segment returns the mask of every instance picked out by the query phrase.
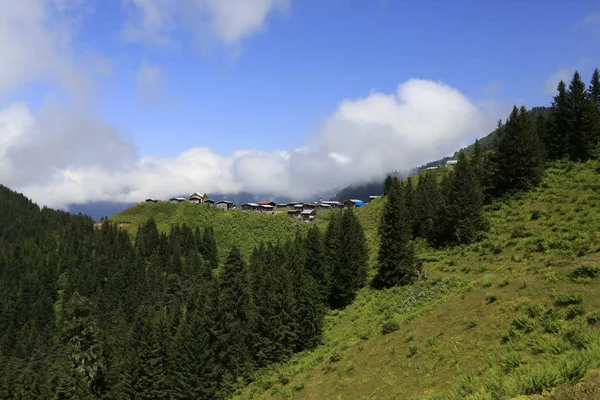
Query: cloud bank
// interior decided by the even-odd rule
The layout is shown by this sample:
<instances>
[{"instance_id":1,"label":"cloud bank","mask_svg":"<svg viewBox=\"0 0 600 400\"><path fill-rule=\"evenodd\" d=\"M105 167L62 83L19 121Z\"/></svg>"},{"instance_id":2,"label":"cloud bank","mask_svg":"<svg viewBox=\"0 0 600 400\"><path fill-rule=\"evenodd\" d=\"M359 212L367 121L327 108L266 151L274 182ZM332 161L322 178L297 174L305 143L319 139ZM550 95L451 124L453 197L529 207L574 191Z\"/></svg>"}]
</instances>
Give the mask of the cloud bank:
<instances>
[{"instance_id":1,"label":"cloud bank","mask_svg":"<svg viewBox=\"0 0 600 400\"><path fill-rule=\"evenodd\" d=\"M492 130L497 117L488 115L456 89L439 82L412 79L398 85L396 93L372 92L361 98L343 100L335 113L326 120L314 141L301 149L273 152L265 152L258 149L243 150L224 156L215 153L206 147L191 148L172 158L139 157L133 143L123 138L118 129L91 115L75 114L58 106L47 108L35 117L25 104L14 104L0 111L0 182L33 198L36 202L53 207L64 207L68 204L101 201L137 202L149 197L163 198L193 191L233 193L243 191L302 197L325 190L371 179L393 170L404 170L447 155Z\"/></svg>"},{"instance_id":2,"label":"cloud bank","mask_svg":"<svg viewBox=\"0 0 600 400\"><path fill-rule=\"evenodd\" d=\"M213 37L228 45L238 44L241 39L256 33L263 29L267 17L271 12L284 10L289 6L290 0L125 0L130 16L122 32L122 36L126 41L158 45L170 44L173 33L184 31L190 33L198 40L204 40L209 37Z\"/></svg>"}]
</instances>

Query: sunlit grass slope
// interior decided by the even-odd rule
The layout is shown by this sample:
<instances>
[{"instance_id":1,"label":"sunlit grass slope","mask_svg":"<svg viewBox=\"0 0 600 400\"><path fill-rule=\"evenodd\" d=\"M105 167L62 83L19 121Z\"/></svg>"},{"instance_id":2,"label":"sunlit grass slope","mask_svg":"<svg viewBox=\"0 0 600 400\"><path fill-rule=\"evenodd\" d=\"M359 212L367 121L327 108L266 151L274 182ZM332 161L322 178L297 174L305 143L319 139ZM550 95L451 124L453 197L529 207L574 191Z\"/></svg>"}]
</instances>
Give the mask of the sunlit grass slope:
<instances>
[{"instance_id":1,"label":"sunlit grass slope","mask_svg":"<svg viewBox=\"0 0 600 400\"><path fill-rule=\"evenodd\" d=\"M314 351L298 354L289 361L258 372L253 383L237 392L236 398L345 399L497 399L511 398L598 399L599 373L591 369L600 367L600 241L600 164L594 161L583 164L561 163L552 164L539 188L518 198L493 204L485 210L491 228L482 241L468 246L437 251L419 243L419 253L425 262L426 278L413 286L382 291L363 288L355 302L345 310L332 312L327 316L323 344ZM377 227L384 200L380 199L356 211L366 231L374 263L377 249ZM324 215L318 223L323 227L328 217Z\"/></svg>"},{"instance_id":2,"label":"sunlit grass slope","mask_svg":"<svg viewBox=\"0 0 600 400\"><path fill-rule=\"evenodd\" d=\"M308 224L304 223L285 214L267 215L248 214L237 211L224 212L215 208L209 208L190 203L175 204L165 203L141 203L111 217L110 220L121 225L134 236L139 225L151 217L155 220L159 230L166 231L174 224L186 224L195 229L197 227L213 226L220 255L222 259L233 243L237 244L245 255L249 255L253 248L263 242L271 242L284 241L294 238L297 230L304 234L309 227Z\"/></svg>"}]
</instances>

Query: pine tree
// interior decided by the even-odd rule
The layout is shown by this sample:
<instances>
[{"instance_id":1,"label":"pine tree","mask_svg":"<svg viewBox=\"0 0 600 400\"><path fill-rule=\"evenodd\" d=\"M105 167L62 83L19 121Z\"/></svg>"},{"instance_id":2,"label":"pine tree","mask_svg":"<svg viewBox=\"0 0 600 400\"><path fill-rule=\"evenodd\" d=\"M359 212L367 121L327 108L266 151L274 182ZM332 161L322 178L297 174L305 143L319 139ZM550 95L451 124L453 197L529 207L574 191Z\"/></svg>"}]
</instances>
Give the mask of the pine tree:
<instances>
[{"instance_id":1,"label":"pine tree","mask_svg":"<svg viewBox=\"0 0 600 400\"><path fill-rule=\"evenodd\" d=\"M255 309L250 290L247 267L238 248L233 246L219 275L216 285L217 292L215 298L215 318L213 330L216 339L212 349L218 360L214 360L219 366L219 372L220 378L218 382L221 392L225 393L232 389L236 379L248 376L254 369L251 351L254 338Z\"/></svg>"},{"instance_id":2,"label":"pine tree","mask_svg":"<svg viewBox=\"0 0 600 400\"><path fill-rule=\"evenodd\" d=\"M417 187L416 193L415 210L416 221L415 226L415 235L432 241L434 237L434 224L437 216L442 205L442 200L440 190L438 186L435 174L431 172L426 172L421 174Z\"/></svg>"},{"instance_id":3,"label":"pine tree","mask_svg":"<svg viewBox=\"0 0 600 400\"><path fill-rule=\"evenodd\" d=\"M515 106L504 127L504 131L499 141L496 151L493 155L492 161L493 167L490 190L494 198L519 191L530 189L539 183L543 174L544 166L544 154L543 145L534 128L530 115L524 107L519 109Z\"/></svg>"},{"instance_id":4,"label":"pine tree","mask_svg":"<svg viewBox=\"0 0 600 400\"><path fill-rule=\"evenodd\" d=\"M388 195L390 189L394 180L392 176L388 174L384 182L383 193L384 196Z\"/></svg>"},{"instance_id":5,"label":"pine tree","mask_svg":"<svg viewBox=\"0 0 600 400\"><path fill-rule=\"evenodd\" d=\"M169 350L168 337L169 339L166 317L164 311L159 311L155 316L148 318L142 323L143 329L140 333L141 337L139 353L139 358L136 387L136 399L151 400L156 400L168 398L169 394L168 377L168 366L169 362L168 357Z\"/></svg>"},{"instance_id":6,"label":"pine tree","mask_svg":"<svg viewBox=\"0 0 600 400\"><path fill-rule=\"evenodd\" d=\"M570 130L570 115L568 95L565 82L560 80L557 89L558 93L554 96L551 108L551 113L548 126L545 136L542 137L547 156L549 160L560 159L568 154L568 137Z\"/></svg>"},{"instance_id":7,"label":"pine tree","mask_svg":"<svg viewBox=\"0 0 600 400\"><path fill-rule=\"evenodd\" d=\"M458 156L458 161L452 174L444 184L446 199L443 206L440 210L436 223L437 239L438 244L455 243L469 243L475 240L481 230L485 228L485 222L482 215L483 195L476 174L465 155L462 151Z\"/></svg>"},{"instance_id":8,"label":"pine tree","mask_svg":"<svg viewBox=\"0 0 600 400\"><path fill-rule=\"evenodd\" d=\"M596 68L593 73L592 77L588 91L590 99L596 104L596 108L600 111L600 74L598 68Z\"/></svg>"},{"instance_id":9,"label":"pine tree","mask_svg":"<svg viewBox=\"0 0 600 400\"><path fill-rule=\"evenodd\" d=\"M568 137L568 147L570 159L574 161L586 160L590 158L595 147L595 132L594 121L595 114L593 110L595 107L587 94L585 86L578 72L576 71L569 86L568 98L569 114L569 125L570 129Z\"/></svg>"},{"instance_id":10,"label":"pine tree","mask_svg":"<svg viewBox=\"0 0 600 400\"><path fill-rule=\"evenodd\" d=\"M329 299L330 306L333 308L342 308L348 305L354 300L357 290L365 284L366 278L366 271L368 256L368 250L363 229L355 215L352 209L346 209L337 222L338 226L333 228L337 230L334 240L337 259L333 261L331 272L331 289Z\"/></svg>"},{"instance_id":11,"label":"pine tree","mask_svg":"<svg viewBox=\"0 0 600 400\"><path fill-rule=\"evenodd\" d=\"M408 284L416 277L414 250L411 240L411 222L409 216L409 211L406 205L406 197L409 191L408 186L404 188L395 184L390 190L383 211L379 228L380 242L378 261L378 271L373 281L373 286L379 289Z\"/></svg>"},{"instance_id":12,"label":"pine tree","mask_svg":"<svg viewBox=\"0 0 600 400\"><path fill-rule=\"evenodd\" d=\"M317 225L313 225L308 231L305 243L306 253L305 268L315 281L319 288L320 297L323 302L326 302L330 287L329 281L330 277L330 273L327 269L327 265L325 261L325 253L324 242L320 231Z\"/></svg>"},{"instance_id":13,"label":"pine tree","mask_svg":"<svg viewBox=\"0 0 600 400\"><path fill-rule=\"evenodd\" d=\"M202 238L202 255L203 255L208 267L212 270L216 269L218 266L218 254L215 236L214 231L212 226L207 226L204 231Z\"/></svg>"},{"instance_id":14,"label":"pine tree","mask_svg":"<svg viewBox=\"0 0 600 400\"><path fill-rule=\"evenodd\" d=\"M415 225L415 214L414 210L415 198L414 188L411 177L408 177L404 186L402 200L403 198L403 206L406 212L404 217L407 218L409 225L409 229L410 237L412 238Z\"/></svg>"}]
</instances>

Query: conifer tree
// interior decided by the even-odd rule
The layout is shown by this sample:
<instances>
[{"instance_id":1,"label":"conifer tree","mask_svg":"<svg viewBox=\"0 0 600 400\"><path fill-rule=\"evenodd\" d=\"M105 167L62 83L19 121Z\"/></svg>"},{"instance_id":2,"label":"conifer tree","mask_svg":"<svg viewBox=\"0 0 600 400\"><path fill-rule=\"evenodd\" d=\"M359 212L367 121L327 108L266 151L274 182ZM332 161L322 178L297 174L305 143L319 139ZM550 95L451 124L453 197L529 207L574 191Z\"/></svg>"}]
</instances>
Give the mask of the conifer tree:
<instances>
[{"instance_id":1,"label":"conifer tree","mask_svg":"<svg viewBox=\"0 0 600 400\"><path fill-rule=\"evenodd\" d=\"M438 244L455 243L469 243L475 240L481 230L485 228L485 222L482 215L483 195L476 175L465 154L461 152L454 170L444 185L444 190L446 198L437 218L436 227Z\"/></svg>"},{"instance_id":2,"label":"conifer tree","mask_svg":"<svg viewBox=\"0 0 600 400\"><path fill-rule=\"evenodd\" d=\"M434 237L434 224L437 216L442 205L442 200L440 190L438 186L435 174L430 172L421 173L417 187L415 206L416 225L415 235L432 241Z\"/></svg>"},{"instance_id":3,"label":"conifer tree","mask_svg":"<svg viewBox=\"0 0 600 400\"><path fill-rule=\"evenodd\" d=\"M218 254L215 236L214 231L212 226L206 226L202 238L202 250L203 248L202 255L203 255L208 267L213 270L218 267Z\"/></svg>"},{"instance_id":4,"label":"conifer tree","mask_svg":"<svg viewBox=\"0 0 600 400\"><path fill-rule=\"evenodd\" d=\"M384 196L388 195L388 194L393 182L394 181L392 176L388 174L384 182L383 193Z\"/></svg>"},{"instance_id":5,"label":"conifer tree","mask_svg":"<svg viewBox=\"0 0 600 400\"><path fill-rule=\"evenodd\" d=\"M337 247L338 257L333 263L331 271L331 289L329 299L331 308L342 308L348 305L354 300L357 290L365 284L366 278L366 271L368 256L368 250L363 229L355 215L352 209L346 209L339 218L335 241Z\"/></svg>"},{"instance_id":6,"label":"conifer tree","mask_svg":"<svg viewBox=\"0 0 600 400\"><path fill-rule=\"evenodd\" d=\"M541 179L544 168L544 154L543 145L533 125L530 114L523 106L520 110L515 106L504 127L504 131L499 141L496 151L493 155L492 161L493 167L490 192L496 197L524 190L528 190L538 184Z\"/></svg>"},{"instance_id":7,"label":"conifer tree","mask_svg":"<svg viewBox=\"0 0 600 400\"><path fill-rule=\"evenodd\" d=\"M594 102L599 112L600 112L600 74L598 68L596 68L593 73L592 77L588 91L590 99Z\"/></svg>"},{"instance_id":8,"label":"conifer tree","mask_svg":"<svg viewBox=\"0 0 600 400\"><path fill-rule=\"evenodd\" d=\"M406 210L405 218L407 218L410 227L409 231L411 239L412 238L415 225L415 216L414 209L415 199L414 188L411 177L408 177L405 184L402 192L403 206Z\"/></svg>"},{"instance_id":9,"label":"conifer tree","mask_svg":"<svg viewBox=\"0 0 600 400\"><path fill-rule=\"evenodd\" d=\"M570 115L568 95L565 82L560 80L557 89L558 93L554 96L551 108L551 114L545 136L542 137L547 156L550 160L562 158L568 154L568 137L570 130Z\"/></svg>"},{"instance_id":10,"label":"conifer tree","mask_svg":"<svg viewBox=\"0 0 600 400\"><path fill-rule=\"evenodd\" d=\"M330 276L325 259L325 253L324 242L320 231L317 225L313 225L308 231L305 243L306 253L305 268L315 281L318 286L321 300L325 303L328 295L330 287L329 282Z\"/></svg>"},{"instance_id":11,"label":"conifer tree","mask_svg":"<svg viewBox=\"0 0 600 400\"><path fill-rule=\"evenodd\" d=\"M594 111L595 105L587 94L585 86L578 72L576 71L570 84L568 93L569 119L568 151L571 160L576 161L586 160L590 158L595 147L595 113Z\"/></svg>"},{"instance_id":12,"label":"conifer tree","mask_svg":"<svg viewBox=\"0 0 600 400\"><path fill-rule=\"evenodd\" d=\"M168 398L169 394L168 377L168 342L169 338L166 317L163 311L159 311L156 315L142 322L143 329L141 333L141 346L139 350L139 358L136 387L136 398L147 400L154 400Z\"/></svg>"},{"instance_id":13,"label":"conifer tree","mask_svg":"<svg viewBox=\"0 0 600 400\"><path fill-rule=\"evenodd\" d=\"M414 253L414 248L411 242L411 221L409 217L409 211L406 205L406 197L409 191L408 187L403 187L395 184L390 190L383 211L379 228L380 242L378 261L378 271L373 281L373 287L381 289L410 283L416 275Z\"/></svg>"},{"instance_id":14,"label":"conifer tree","mask_svg":"<svg viewBox=\"0 0 600 400\"><path fill-rule=\"evenodd\" d=\"M215 317L213 331L215 335L215 342L213 346L214 354L218 359L214 360L219 366L219 376L218 385L222 391L226 392L232 389L237 378L246 376L252 372L254 368L252 361L253 334L255 319L255 309L250 290L247 267L238 248L233 246L217 279L214 309Z\"/></svg>"}]
</instances>

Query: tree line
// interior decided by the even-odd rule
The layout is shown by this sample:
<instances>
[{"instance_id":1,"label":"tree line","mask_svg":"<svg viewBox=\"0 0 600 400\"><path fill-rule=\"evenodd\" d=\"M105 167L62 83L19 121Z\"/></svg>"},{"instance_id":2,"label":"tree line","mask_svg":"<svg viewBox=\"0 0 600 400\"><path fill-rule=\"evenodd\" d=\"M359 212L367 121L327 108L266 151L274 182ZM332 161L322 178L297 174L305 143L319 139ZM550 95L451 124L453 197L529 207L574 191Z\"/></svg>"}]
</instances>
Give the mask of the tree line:
<instances>
[{"instance_id":1,"label":"tree line","mask_svg":"<svg viewBox=\"0 0 600 400\"><path fill-rule=\"evenodd\" d=\"M380 245L378 256L378 271L372 283L375 288L386 288L411 283L420 276L421 264L415 257L414 239L422 238L435 246L467 244L479 239L487 227L482 211L484 205L498 199L534 188L542 179L546 162L565 158L574 161L585 161L600 156L600 74L596 68L587 88L576 70L568 87L563 81L559 82L556 94L549 109L539 107L531 110L515 106L505 122L499 121L493 145L486 151L476 140L470 158L463 152L459 152L456 167L439 181L436 172L426 171L419 176L416 186L410 177L403 182L392 176L388 176L384 184L384 194L386 198L379 229Z\"/></svg>"},{"instance_id":2,"label":"tree line","mask_svg":"<svg viewBox=\"0 0 600 400\"><path fill-rule=\"evenodd\" d=\"M23 196L0 186L0 357L0 399L201 399L224 398L239 385L246 383L256 369L284 360L297 352L313 348L320 343L325 312L329 308L340 308L348 305L366 281L367 247L362 228L352 210L333 214L325 232L321 232L315 224L305 237L298 232L295 239L284 243L263 243L246 259L235 245L228 252L221 266L213 227L192 229L186 225L172 226L169 232L160 232L152 218L140 226L133 240L127 232L106 221L96 228L90 218L38 207Z\"/></svg>"}]
</instances>

